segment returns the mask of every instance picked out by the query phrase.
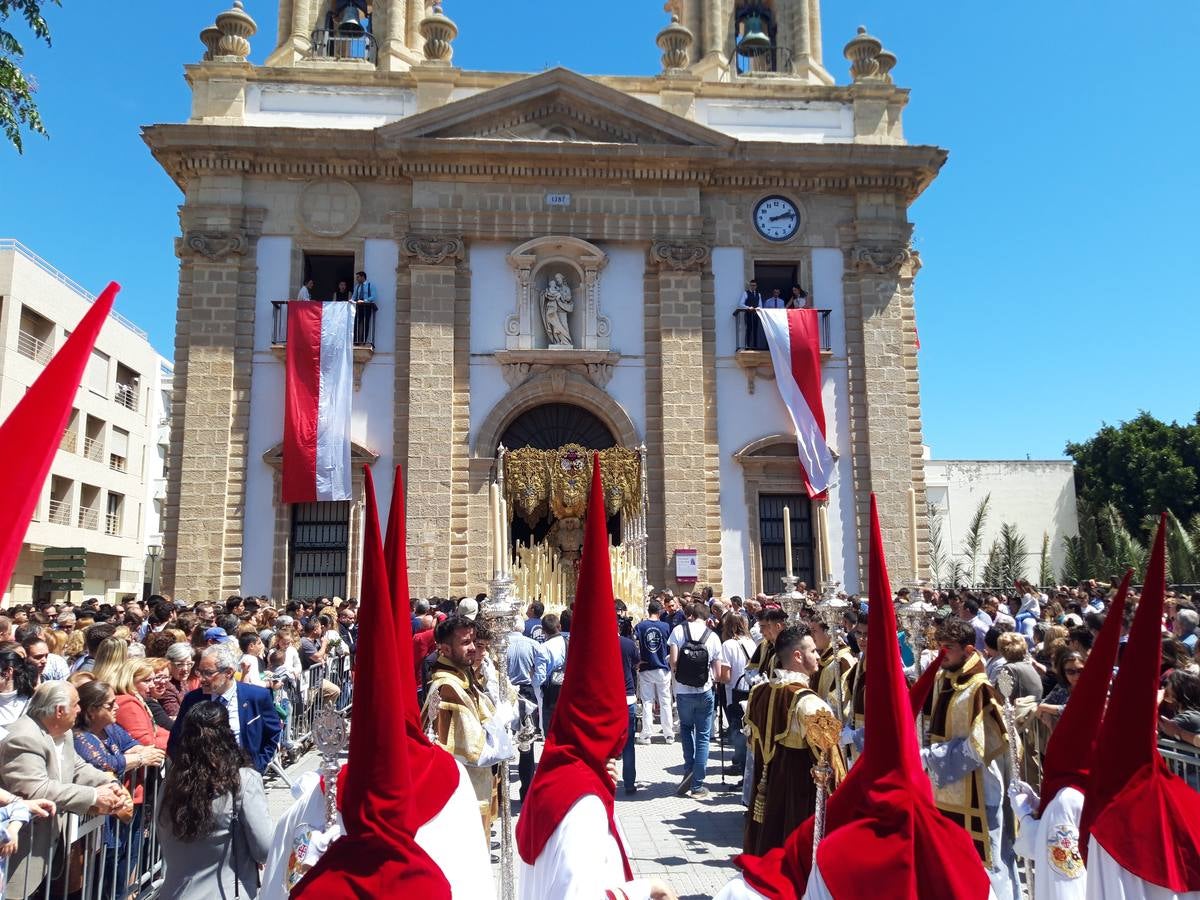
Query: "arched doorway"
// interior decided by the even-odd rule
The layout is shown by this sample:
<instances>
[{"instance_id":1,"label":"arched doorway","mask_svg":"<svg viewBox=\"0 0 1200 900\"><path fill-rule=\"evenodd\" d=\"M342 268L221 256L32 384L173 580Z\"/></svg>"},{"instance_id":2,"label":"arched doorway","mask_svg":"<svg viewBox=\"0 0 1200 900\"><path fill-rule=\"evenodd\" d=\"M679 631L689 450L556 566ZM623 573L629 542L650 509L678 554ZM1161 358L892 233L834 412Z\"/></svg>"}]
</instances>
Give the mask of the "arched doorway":
<instances>
[{"instance_id":1,"label":"arched doorway","mask_svg":"<svg viewBox=\"0 0 1200 900\"><path fill-rule=\"evenodd\" d=\"M524 411L507 424L498 443L510 451L528 447L540 450L555 450L568 444L578 444L589 450L603 450L617 446L617 441L609 427L596 415L583 407L562 401L538 405ZM519 516L514 516L511 528L511 540L514 548L522 544L531 545L545 541L554 523L549 516L535 523L529 523ZM608 517L607 529L613 544L620 544L622 531L620 514Z\"/></svg>"}]
</instances>

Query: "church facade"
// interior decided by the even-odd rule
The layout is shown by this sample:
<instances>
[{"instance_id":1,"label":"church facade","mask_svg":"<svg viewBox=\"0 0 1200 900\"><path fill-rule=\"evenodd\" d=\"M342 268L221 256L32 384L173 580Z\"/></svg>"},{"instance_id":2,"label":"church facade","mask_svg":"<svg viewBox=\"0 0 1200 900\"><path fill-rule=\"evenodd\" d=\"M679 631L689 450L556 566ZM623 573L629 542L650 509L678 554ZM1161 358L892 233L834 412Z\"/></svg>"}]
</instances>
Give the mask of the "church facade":
<instances>
[{"instance_id":1,"label":"church facade","mask_svg":"<svg viewBox=\"0 0 1200 900\"><path fill-rule=\"evenodd\" d=\"M237 3L201 33L206 58L186 69L194 100L186 123L146 126L144 140L182 191L174 408L166 504L164 589L180 596L262 593L277 597L358 593L363 465L370 465L385 509L397 463L405 470L411 591L418 597L485 590L493 566L488 493L501 447L638 449L647 489L638 537L648 583L678 589L679 559L695 557L697 581L727 595L781 590L784 506L789 510L795 574L810 584L832 577L854 591L865 584L868 495L877 493L894 577L905 581L927 573L928 552L913 282L921 261L910 245L909 208L947 158L943 149L906 144L900 124L909 93L891 80L896 58L864 31L846 45L850 82L839 86L824 65L818 0L680 0L657 38L664 70L641 77L589 77L559 68L532 75L462 70L452 62L458 23L411 0L281 0L275 49L261 67L246 62L257 28ZM355 327L352 456L357 473L350 502L280 504L287 304L308 281L315 299L328 299L365 271L373 302L359 308ZM798 287L821 317L823 401L838 478L825 499L808 500L789 419L761 336L739 307L751 279L764 296ZM549 522L514 527L512 540L538 540Z\"/></svg>"}]
</instances>

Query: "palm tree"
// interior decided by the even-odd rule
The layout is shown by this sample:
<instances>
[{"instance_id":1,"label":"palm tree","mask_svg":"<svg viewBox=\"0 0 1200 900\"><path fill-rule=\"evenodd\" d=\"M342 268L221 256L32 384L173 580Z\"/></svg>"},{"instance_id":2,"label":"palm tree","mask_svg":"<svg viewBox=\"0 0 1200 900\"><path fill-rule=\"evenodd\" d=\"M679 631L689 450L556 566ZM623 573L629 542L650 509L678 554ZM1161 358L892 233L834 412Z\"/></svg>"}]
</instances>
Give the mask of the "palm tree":
<instances>
[{"instance_id":1,"label":"palm tree","mask_svg":"<svg viewBox=\"0 0 1200 900\"><path fill-rule=\"evenodd\" d=\"M970 580L972 584L976 584L976 576L979 556L983 547L984 529L988 512L990 493L982 499L971 518L964 540L963 551L970 563Z\"/></svg>"}]
</instances>

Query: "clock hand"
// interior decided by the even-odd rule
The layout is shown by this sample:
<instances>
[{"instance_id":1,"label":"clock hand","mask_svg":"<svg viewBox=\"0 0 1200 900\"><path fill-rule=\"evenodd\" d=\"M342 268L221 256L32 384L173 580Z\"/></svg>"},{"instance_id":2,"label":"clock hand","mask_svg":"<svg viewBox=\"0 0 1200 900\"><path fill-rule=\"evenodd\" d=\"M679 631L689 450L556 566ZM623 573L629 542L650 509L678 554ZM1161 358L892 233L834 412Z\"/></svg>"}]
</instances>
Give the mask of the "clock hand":
<instances>
[{"instance_id":1,"label":"clock hand","mask_svg":"<svg viewBox=\"0 0 1200 900\"><path fill-rule=\"evenodd\" d=\"M795 218L796 214L793 210L779 215L768 218L772 222L787 218Z\"/></svg>"}]
</instances>

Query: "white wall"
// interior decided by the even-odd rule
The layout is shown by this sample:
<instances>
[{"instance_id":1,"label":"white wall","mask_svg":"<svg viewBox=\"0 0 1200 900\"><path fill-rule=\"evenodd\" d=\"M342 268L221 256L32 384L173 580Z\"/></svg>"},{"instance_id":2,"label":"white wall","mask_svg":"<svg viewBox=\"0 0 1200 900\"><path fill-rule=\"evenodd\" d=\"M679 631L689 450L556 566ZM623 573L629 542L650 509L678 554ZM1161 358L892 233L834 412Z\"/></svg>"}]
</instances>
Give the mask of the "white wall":
<instances>
[{"instance_id":1,"label":"white wall","mask_svg":"<svg viewBox=\"0 0 1200 900\"><path fill-rule=\"evenodd\" d=\"M244 120L247 125L271 127L373 129L417 112L415 91L386 88L352 87L345 84L326 87L316 85L251 83L247 85Z\"/></svg>"},{"instance_id":2,"label":"white wall","mask_svg":"<svg viewBox=\"0 0 1200 900\"><path fill-rule=\"evenodd\" d=\"M732 316L744 286L743 250L735 248L715 248L713 258L718 350L717 369L718 437L720 459L723 578L726 594L745 593L751 584L748 510L744 490L744 472L732 455L754 440L792 431L790 419L773 380L756 379L754 394L750 394L745 373L734 360L736 341ZM830 551L837 579L843 581L849 591L857 591L857 553L854 538L853 499L850 460L848 385L842 293L843 264L841 250L817 249L813 251L813 299L819 308L831 309L833 356L822 364L827 441L839 456L836 485L830 490Z\"/></svg>"},{"instance_id":3,"label":"white wall","mask_svg":"<svg viewBox=\"0 0 1200 900\"><path fill-rule=\"evenodd\" d=\"M853 110L849 104L813 101L698 98L695 103L695 117L697 122L743 141L774 141L816 143L833 142L852 142L854 138Z\"/></svg>"},{"instance_id":4,"label":"white wall","mask_svg":"<svg viewBox=\"0 0 1200 900\"><path fill-rule=\"evenodd\" d=\"M1078 535L1073 466L1070 461L995 461L925 460L925 475L929 502L942 524L942 546L948 560L952 554L969 569L969 559L963 551L963 544L970 521L984 497L989 497L982 550L977 560L977 578L985 564L988 550L1005 522L1015 524L1028 546L1026 577L1037 581L1044 533L1050 535L1052 568L1057 579L1064 563L1063 537Z\"/></svg>"},{"instance_id":5,"label":"white wall","mask_svg":"<svg viewBox=\"0 0 1200 900\"><path fill-rule=\"evenodd\" d=\"M272 468L262 460L263 455L282 440L285 383L284 362L271 351L272 302L290 294L291 238L266 236L258 240L255 333L251 388L251 409L244 519L242 593L271 593L275 519ZM373 469L381 515L386 517L394 475L393 443L394 395L394 310L390 298L395 298L398 246L391 240L367 240L364 247L364 269L369 272L381 304L376 323L376 353L364 367L361 384L352 397L352 441L380 455Z\"/></svg>"}]
</instances>

